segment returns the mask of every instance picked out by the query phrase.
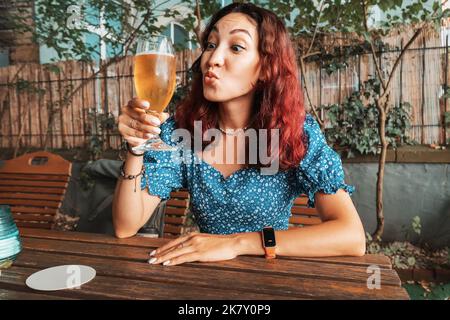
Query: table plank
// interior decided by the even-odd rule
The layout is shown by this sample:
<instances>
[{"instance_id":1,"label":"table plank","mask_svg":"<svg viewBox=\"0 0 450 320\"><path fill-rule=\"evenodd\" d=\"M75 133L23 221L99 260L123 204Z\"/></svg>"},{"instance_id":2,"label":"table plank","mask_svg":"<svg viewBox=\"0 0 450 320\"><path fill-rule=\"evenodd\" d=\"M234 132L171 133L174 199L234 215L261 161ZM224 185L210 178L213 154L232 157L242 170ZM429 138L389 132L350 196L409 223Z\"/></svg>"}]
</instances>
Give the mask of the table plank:
<instances>
[{"instance_id":1,"label":"table plank","mask_svg":"<svg viewBox=\"0 0 450 320\"><path fill-rule=\"evenodd\" d=\"M86 264L97 270L98 275L122 280L122 285L130 280L137 281L146 281L149 286L160 285L178 285L182 287L181 291L195 295L200 299L206 299L198 291L202 289L207 291L232 291L236 297L237 292L245 296L250 296L257 300L260 295L270 296L274 299L319 299L408 299L405 291L399 287L389 286L382 286L382 290L369 290L365 282L355 283L343 283L338 281L306 278L294 276L282 276L273 274L250 273L242 271L232 271L220 269L213 270L182 265L178 266L166 267L159 265L149 265L143 262L112 259L105 259L98 257L78 256L52 252L39 252L26 249L13 264L18 268L24 268L41 269L62 264Z\"/></svg>"},{"instance_id":2,"label":"table plank","mask_svg":"<svg viewBox=\"0 0 450 320\"><path fill-rule=\"evenodd\" d=\"M322 262L298 261L276 259L269 261L261 257L240 256L234 259L225 261L210 263L187 263L180 266L190 266L195 265L195 267L205 269L209 268L250 272L261 274L274 274L303 277L314 279L327 279L336 281L366 283L368 276L366 268L353 266L338 266ZM109 244L105 244L85 243L81 242L30 238L22 238L22 246L27 249L49 252L68 253L77 255L115 259L119 259L146 263L149 258L149 252L146 248L129 246L125 247L116 246ZM380 269L381 283L383 285L401 286L401 281L394 270Z\"/></svg>"},{"instance_id":3,"label":"table plank","mask_svg":"<svg viewBox=\"0 0 450 320\"><path fill-rule=\"evenodd\" d=\"M162 238L133 237L125 239L119 239L111 236L99 234L76 232L46 230L42 230L30 228L20 228L20 233L22 237L29 237L60 240L94 243L113 244L119 246L126 246L143 247L149 249L153 249L163 245L171 240ZM279 256L279 259L307 261L313 261L331 263L358 266L366 266L375 265L385 269L393 269L389 258L383 255L378 255L368 254L362 257L320 257L316 258L306 257L285 257Z\"/></svg>"},{"instance_id":4,"label":"table plank","mask_svg":"<svg viewBox=\"0 0 450 320\"><path fill-rule=\"evenodd\" d=\"M103 234L79 232L49 230L41 229L20 227L19 229L21 237L26 237L61 240L82 242L91 243L113 244L119 246L137 246L149 248L155 248L164 245L172 239L160 238L155 238L135 236L134 237L121 239L109 235Z\"/></svg>"},{"instance_id":5,"label":"table plank","mask_svg":"<svg viewBox=\"0 0 450 320\"><path fill-rule=\"evenodd\" d=\"M58 300L71 299L69 298L64 298L53 295L48 295L41 293L24 292L20 291L8 290L4 289L0 289L0 301L3 300Z\"/></svg>"},{"instance_id":6,"label":"table plank","mask_svg":"<svg viewBox=\"0 0 450 320\"><path fill-rule=\"evenodd\" d=\"M145 299L166 300L181 299L185 300L198 299L225 300L229 299L234 300L247 300L258 299L262 300L287 299L283 296L258 294L231 290L210 289L201 287L191 287L191 289L181 284L149 282L141 279L139 280L97 275L92 281L85 284L79 289L71 289L46 292L45 294L54 297L82 299L130 299L141 300ZM38 292L26 287L25 282L27 277L41 269L29 268L15 266L4 271L0 280L1 287L9 290L22 292L26 294L30 293L32 295Z\"/></svg>"}]
</instances>

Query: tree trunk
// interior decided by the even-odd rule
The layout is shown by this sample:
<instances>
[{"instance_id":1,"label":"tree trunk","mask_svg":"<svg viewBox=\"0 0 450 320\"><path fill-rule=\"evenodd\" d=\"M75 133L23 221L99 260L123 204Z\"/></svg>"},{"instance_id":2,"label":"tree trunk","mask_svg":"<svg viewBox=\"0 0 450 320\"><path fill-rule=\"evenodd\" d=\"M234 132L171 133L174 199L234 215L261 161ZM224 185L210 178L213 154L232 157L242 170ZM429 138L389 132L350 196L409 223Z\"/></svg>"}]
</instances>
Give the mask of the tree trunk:
<instances>
[{"instance_id":1,"label":"tree trunk","mask_svg":"<svg viewBox=\"0 0 450 320\"><path fill-rule=\"evenodd\" d=\"M53 123L55 114L52 90L52 86L50 85L49 96L49 100L47 108L49 108L50 109L48 114L47 125L47 129L43 146L43 151L47 151L48 147L49 139L50 141L53 137L50 136L53 134ZM49 82L47 83L51 84L50 71L46 71L46 80ZM50 144L52 144L51 141Z\"/></svg>"},{"instance_id":2,"label":"tree trunk","mask_svg":"<svg viewBox=\"0 0 450 320\"><path fill-rule=\"evenodd\" d=\"M200 5L199 0L196 0L195 17L196 15L197 20L197 24L198 25L194 26L194 32L197 38L197 41L200 45L200 47L202 43L201 34L202 36L201 28L201 24L202 18L200 9Z\"/></svg>"},{"instance_id":3,"label":"tree trunk","mask_svg":"<svg viewBox=\"0 0 450 320\"><path fill-rule=\"evenodd\" d=\"M379 135L382 147L379 162L377 181L376 203L377 223L377 227L375 231L372 236L373 239L377 241L381 241L381 237L383 233L384 229L384 223L383 200L383 185L385 164L387 151L387 146L388 146L385 135L386 111L386 106L387 102L382 103L378 100L376 104L377 104L379 112Z\"/></svg>"}]
</instances>

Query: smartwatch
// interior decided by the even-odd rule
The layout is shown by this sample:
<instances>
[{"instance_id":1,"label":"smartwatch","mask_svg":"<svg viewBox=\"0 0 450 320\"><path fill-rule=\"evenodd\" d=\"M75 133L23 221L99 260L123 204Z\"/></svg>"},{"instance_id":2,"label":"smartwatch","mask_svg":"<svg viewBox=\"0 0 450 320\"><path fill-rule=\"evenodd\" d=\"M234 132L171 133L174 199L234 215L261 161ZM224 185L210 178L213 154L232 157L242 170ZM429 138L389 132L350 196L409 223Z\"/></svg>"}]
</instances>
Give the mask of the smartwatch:
<instances>
[{"instance_id":1,"label":"smartwatch","mask_svg":"<svg viewBox=\"0 0 450 320\"><path fill-rule=\"evenodd\" d=\"M264 227L262 231L262 238L263 246L265 251L265 255L266 259L274 259L276 256L276 249L275 232L273 228L271 227Z\"/></svg>"}]
</instances>

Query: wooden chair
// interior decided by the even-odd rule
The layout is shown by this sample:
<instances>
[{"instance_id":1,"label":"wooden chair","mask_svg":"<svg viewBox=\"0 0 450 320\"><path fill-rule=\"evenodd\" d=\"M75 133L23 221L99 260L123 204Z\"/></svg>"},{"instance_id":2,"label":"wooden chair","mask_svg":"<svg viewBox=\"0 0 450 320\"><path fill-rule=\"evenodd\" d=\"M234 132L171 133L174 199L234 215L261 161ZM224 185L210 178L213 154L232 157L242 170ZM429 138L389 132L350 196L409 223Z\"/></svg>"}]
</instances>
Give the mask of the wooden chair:
<instances>
[{"instance_id":1,"label":"wooden chair","mask_svg":"<svg viewBox=\"0 0 450 320\"><path fill-rule=\"evenodd\" d=\"M306 195L302 195L295 199L294 204L291 210L291 216L289 222L290 228L300 227L314 225L319 224L322 222L320 218L316 209L307 207L308 198Z\"/></svg>"},{"instance_id":2,"label":"wooden chair","mask_svg":"<svg viewBox=\"0 0 450 320\"><path fill-rule=\"evenodd\" d=\"M23 155L13 159L4 161L2 166L0 162L0 204L5 204L10 206L13 217L19 227L27 227L49 229L53 227L55 216L62 203L68 184L71 174L71 170L72 164L68 161L57 155L43 151Z\"/></svg>"},{"instance_id":3,"label":"wooden chair","mask_svg":"<svg viewBox=\"0 0 450 320\"><path fill-rule=\"evenodd\" d=\"M174 238L178 237L184 233L185 229L185 225L187 217L189 210L190 200L190 196L188 191L184 189L180 189L180 190L172 192L169 199L167 201L164 216L164 231L163 238Z\"/></svg>"}]
</instances>

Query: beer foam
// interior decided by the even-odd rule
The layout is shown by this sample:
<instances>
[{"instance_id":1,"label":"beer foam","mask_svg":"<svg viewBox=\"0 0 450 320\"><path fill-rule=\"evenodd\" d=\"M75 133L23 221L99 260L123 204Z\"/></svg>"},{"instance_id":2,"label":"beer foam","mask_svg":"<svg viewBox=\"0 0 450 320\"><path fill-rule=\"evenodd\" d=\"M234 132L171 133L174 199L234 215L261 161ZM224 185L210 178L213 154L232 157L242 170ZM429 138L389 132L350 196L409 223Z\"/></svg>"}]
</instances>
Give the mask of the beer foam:
<instances>
[{"instance_id":1,"label":"beer foam","mask_svg":"<svg viewBox=\"0 0 450 320\"><path fill-rule=\"evenodd\" d=\"M146 52L141 52L137 54L136 55L136 56L143 55L148 55L152 54L157 55L162 55L166 56L175 57L175 55L173 54L165 53L161 53L154 51L144 51Z\"/></svg>"}]
</instances>

